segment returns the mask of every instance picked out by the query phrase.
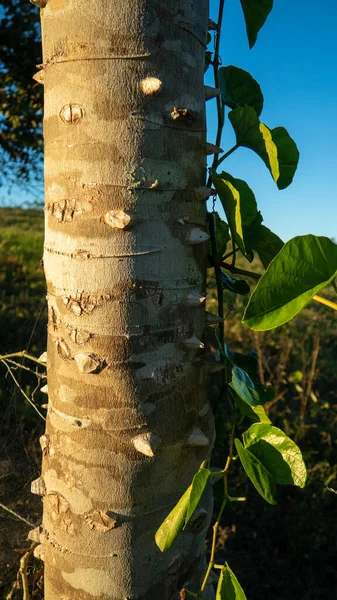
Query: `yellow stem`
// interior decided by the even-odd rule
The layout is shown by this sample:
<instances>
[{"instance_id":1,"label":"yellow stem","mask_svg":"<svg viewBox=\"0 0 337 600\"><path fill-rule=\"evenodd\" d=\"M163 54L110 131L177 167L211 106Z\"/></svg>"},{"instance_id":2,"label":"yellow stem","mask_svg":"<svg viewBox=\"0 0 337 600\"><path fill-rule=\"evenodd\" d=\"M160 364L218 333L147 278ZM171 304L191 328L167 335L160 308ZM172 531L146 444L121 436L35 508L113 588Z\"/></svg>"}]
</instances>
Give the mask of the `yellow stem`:
<instances>
[{"instance_id":1,"label":"yellow stem","mask_svg":"<svg viewBox=\"0 0 337 600\"><path fill-rule=\"evenodd\" d=\"M333 309L337 311L337 304L327 299L317 295L316 294L313 298L313 300L314 300Z\"/></svg>"}]
</instances>

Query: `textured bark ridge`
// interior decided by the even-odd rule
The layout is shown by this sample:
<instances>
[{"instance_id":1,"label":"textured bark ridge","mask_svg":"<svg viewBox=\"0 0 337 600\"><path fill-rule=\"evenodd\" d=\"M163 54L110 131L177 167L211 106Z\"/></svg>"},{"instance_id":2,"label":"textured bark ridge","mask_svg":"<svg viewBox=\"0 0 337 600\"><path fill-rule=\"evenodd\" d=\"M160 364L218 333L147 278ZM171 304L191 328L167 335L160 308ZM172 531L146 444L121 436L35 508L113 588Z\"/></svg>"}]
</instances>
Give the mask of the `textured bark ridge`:
<instances>
[{"instance_id":1,"label":"textured bark ridge","mask_svg":"<svg viewBox=\"0 0 337 600\"><path fill-rule=\"evenodd\" d=\"M208 17L208 0L49 0L41 10L43 46L46 219L44 259L49 307L48 344L48 415L46 433L42 436L43 472L33 489L43 496L44 515L37 554L45 559L45 600L176 600L183 585L195 591L204 572L204 539L208 521L204 510L197 514L170 552L162 554L154 544L155 531L190 483L201 462L209 455L214 437L211 411L205 400L204 335L205 266L207 242L205 215L205 159L206 153L203 69ZM211 500L206 493L200 508L209 510Z\"/></svg>"}]
</instances>

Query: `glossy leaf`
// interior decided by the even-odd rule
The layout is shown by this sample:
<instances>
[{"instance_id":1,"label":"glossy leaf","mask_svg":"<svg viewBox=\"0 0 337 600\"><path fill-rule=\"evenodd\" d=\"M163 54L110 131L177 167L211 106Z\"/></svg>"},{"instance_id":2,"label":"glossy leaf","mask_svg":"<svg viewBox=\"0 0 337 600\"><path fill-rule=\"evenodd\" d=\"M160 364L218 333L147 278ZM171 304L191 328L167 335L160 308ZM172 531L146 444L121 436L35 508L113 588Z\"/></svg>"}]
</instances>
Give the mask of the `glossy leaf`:
<instances>
[{"instance_id":1,"label":"glossy leaf","mask_svg":"<svg viewBox=\"0 0 337 600\"><path fill-rule=\"evenodd\" d=\"M158 547L163 552L171 548L181 531L187 524L197 506L210 475L210 470L202 467L194 477L192 483L158 529L155 535L155 540Z\"/></svg>"},{"instance_id":2,"label":"glossy leaf","mask_svg":"<svg viewBox=\"0 0 337 600\"><path fill-rule=\"evenodd\" d=\"M230 65L219 69L218 75L219 79L219 86L221 90L221 95L223 103L232 109L248 105L253 107L258 115L260 115L262 111L264 98L260 87L256 80L252 77L250 73L235 66Z\"/></svg>"},{"instance_id":3,"label":"glossy leaf","mask_svg":"<svg viewBox=\"0 0 337 600\"><path fill-rule=\"evenodd\" d=\"M226 562L225 565L220 572L220 575L217 587L216 596L216 600L247 600L244 592L235 575Z\"/></svg>"},{"instance_id":4,"label":"glossy leaf","mask_svg":"<svg viewBox=\"0 0 337 600\"><path fill-rule=\"evenodd\" d=\"M249 106L245 106L231 111L228 115L235 132L238 145L249 148L258 154L265 163L271 174L279 189L284 189L290 184L296 171L299 158L299 153L296 145L294 141L283 127L278 127L271 130L264 123L260 122L259 118L255 110Z\"/></svg>"},{"instance_id":5,"label":"glossy leaf","mask_svg":"<svg viewBox=\"0 0 337 600\"><path fill-rule=\"evenodd\" d=\"M285 484L298 486L302 488L305 486L307 473L305 464L300 450L296 444L281 430L271 425L259 423L254 423L243 435L244 447L250 451L264 466L274 478L278 484Z\"/></svg>"},{"instance_id":6,"label":"glossy leaf","mask_svg":"<svg viewBox=\"0 0 337 600\"><path fill-rule=\"evenodd\" d=\"M240 0L244 15L246 25L247 35L249 43L249 47L252 48L256 41L258 33L264 24L273 6L273 0Z\"/></svg>"},{"instance_id":7,"label":"glossy leaf","mask_svg":"<svg viewBox=\"0 0 337 600\"><path fill-rule=\"evenodd\" d=\"M208 468L201 468L196 474L193 479L190 492L189 501L185 518L185 522L184 527L185 527L192 516L198 504L203 493L209 477L211 472Z\"/></svg>"},{"instance_id":8,"label":"glossy leaf","mask_svg":"<svg viewBox=\"0 0 337 600\"><path fill-rule=\"evenodd\" d=\"M241 398L236 394L234 394L235 404L241 415L241 416L246 417L252 421L256 422L267 423L265 424L271 423L270 419L268 418L262 405L256 406L252 406L247 403Z\"/></svg>"},{"instance_id":9,"label":"glossy leaf","mask_svg":"<svg viewBox=\"0 0 337 600\"><path fill-rule=\"evenodd\" d=\"M310 302L314 295L331 282L337 274L337 245L328 238L311 235L295 237L285 244L277 255L272 261L260 280L252 295L244 313L243 322L256 331L270 330L283 324L291 319Z\"/></svg>"},{"instance_id":10,"label":"glossy leaf","mask_svg":"<svg viewBox=\"0 0 337 600\"><path fill-rule=\"evenodd\" d=\"M281 239L268 228L263 225L262 224L259 231L259 235L255 239L252 244L252 248L256 251L264 267L266 270L270 263L273 259L280 251L285 243Z\"/></svg>"},{"instance_id":11,"label":"glossy leaf","mask_svg":"<svg viewBox=\"0 0 337 600\"><path fill-rule=\"evenodd\" d=\"M244 228L250 226L254 221L259 213L258 212L256 200L254 194L245 181L232 177L228 172L223 172L219 174L212 174L212 180L218 194L227 218L233 239L243 254L247 253L246 252L244 234Z\"/></svg>"},{"instance_id":12,"label":"glossy leaf","mask_svg":"<svg viewBox=\"0 0 337 600\"><path fill-rule=\"evenodd\" d=\"M274 505L277 504L275 497L276 495L276 484L275 480L271 474L259 460L249 450L245 449L240 440L236 438L235 441L235 445L242 465L247 475L261 496L269 503Z\"/></svg>"},{"instance_id":13,"label":"glossy leaf","mask_svg":"<svg viewBox=\"0 0 337 600\"><path fill-rule=\"evenodd\" d=\"M249 284L244 280L239 280L232 277L228 275L221 271L220 277L223 289L227 289L227 290L240 295L245 295L249 294L250 290Z\"/></svg>"},{"instance_id":14,"label":"glossy leaf","mask_svg":"<svg viewBox=\"0 0 337 600\"><path fill-rule=\"evenodd\" d=\"M186 491L158 529L155 535L155 540L157 545L162 552L169 550L175 542L185 523L185 519L188 508L192 484Z\"/></svg>"},{"instance_id":15,"label":"glossy leaf","mask_svg":"<svg viewBox=\"0 0 337 600\"><path fill-rule=\"evenodd\" d=\"M257 406L262 404L267 401L261 397L253 382L246 371L236 366L234 366L232 370L232 380L229 385L238 395L243 400L248 404L252 406Z\"/></svg>"},{"instance_id":16,"label":"glossy leaf","mask_svg":"<svg viewBox=\"0 0 337 600\"><path fill-rule=\"evenodd\" d=\"M256 378L258 371L258 354L254 351L250 351L249 354L244 354L236 352L232 352L226 343L224 345L224 350L226 357L236 365L240 367L246 371L251 378Z\"/></svg>"}]
</instances>

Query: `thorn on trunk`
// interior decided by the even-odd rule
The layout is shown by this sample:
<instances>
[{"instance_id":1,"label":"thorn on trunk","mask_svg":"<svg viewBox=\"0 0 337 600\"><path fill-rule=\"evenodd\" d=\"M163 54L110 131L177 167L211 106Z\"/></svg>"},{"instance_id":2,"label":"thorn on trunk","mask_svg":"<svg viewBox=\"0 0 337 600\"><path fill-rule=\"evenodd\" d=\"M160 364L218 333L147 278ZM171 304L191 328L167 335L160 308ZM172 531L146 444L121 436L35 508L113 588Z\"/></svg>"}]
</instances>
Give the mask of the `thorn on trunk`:
<instances>
[{"instance_id":1,"label":"thorn on trunk","mask_svg":"<svg viewBox=\"0 0 337 600\"><path fill-rule=\"evenodd\" d=\"M36 558L43 561L45 560L45 553L44 548L42 544L38 544L40 545L36 546L33 552L33 553L35 557Z\"/></svg>"},{"instance_id":2,"label":"thorn on trunk","mask_svg":"<svg viewBox=\"0 0 337 600\"><path fill-rule=\"evenodd\" d=\"M223 151L220 147L216 146L216 145L209 142L206 142L206 153L207 155L216 154L222 153Z\"/></svg>"},{"instance_id":3,"label":"thorn on trunk","mask_svg":"<svg viewBox=\"0 0 337 600\"><path fill-rule=\"evenodd\" d=\"M134 214L126 211L120 210L111 210L104 215L104 222L113 229L119 229L124 230L129 228L133 225L138 221L138 217Z\"/></svg>"},{"instance_id":4,"label":"thorn on trunk","mask_svg":"<svg viewBox=\"0 0 337 600\"><path fill-rule=\"evenodd\" d=\"M204 343L199 340L196 336L192 336L192 337L187 339L183 342L185 347L190 350L204 349Z\"/></svg>"},{"instance_id":5,"label":"thorn on trunk","mask_svg":"<svg viewBox=\"0 0 337 600\"><path fill-rule=\"evenodd\" d=\"M220 317L219 316L209 312L206 312L206 323L209 325L220 324L224 322L224 319Z\"/></svg>"},{"instance_id":6,"label":"thorn on trunk","mask_svg":"<svg viewBox=\"0 0 337 600\"><path fill-rule=\"evenodd\" d=\"M29 540L40 543L41 531L41 525L29 531L28 536L27 536Z\"/></svg>"},{"instance_id":7,"label":"thorn on trunk","mask_svg":"<svg viewBox=\"0 0 337 600\"><path fill-rule=\"evenodd\" d=\"M31 482L31 493L38 495L44 496L46 493L46 489L44 480L42 476Z\"/></svg>"},{"instance_id":8,"label":"thorn on trunk","mask_svg":"<svg viewBox=\"0 0 337 600\"><path fill-rule=\"evenodd\" d=\"M201 430L200 428L195 428L188 434L187 441L187 445L191 446L204 447L209 445L209 440L206 436Z\"/></svg>"},{"instance_id":9,"label":"thorn on trunk","mask_svg":"<svg viewBox=\"0 0 337 600\"><path fill-rule=\"evenodd\" d=\"M187 238L187 243L191 245L197 244L205 242L209 239L209 235L204 231L198 228L194 228L188 233Z\"/></svg>"},{"instance_id":10,"label":"thorn on trunk","mask_svg":"<svg viewBox=\"0 0 337 600\"><path fill-rule=\"evenodd\" d=\"M214 21L211 19L209 19L208 24L208 30L211 31L217 31L218 29L218 24Z\"/></svg>"},{"instance_id":11,"label":"thorn on trunk","mask_svg":"<svg viewBox=\"0 0 337 600\"><path fill-rule=\"evenodd\" d=\"M221 92L221 90L217 88L215 88L211 86L206 85L204 86L205 100L207 101L218 96L220 96Z\"/></svg>"},{"instance_id":12,"label":"thorn on trunk","mask_svg":"<svg viewBox=\"0 0 337 600\"><path fill-rule=\"evenodd\" d=\"M140 452L146 456L154 457L155 453L157 449L161 443L161 439L158 434L147 432L149 433L144 433L137 436L132 440L132 442L136 450Z\"/></svg>"},{"instance_id":13,"label":"thorn on trunk","mask_svg":"<svg viewBox=\"0 0 337 600\"><path fill-rule=\"evenodd\" d=\"M217 194L216 190L213 188L205 187L201 187L199 188L195 188L195 192L197 193L201 200L207 200L209 197L214 196Z\"/></svg>"},{"instance_id":14,"label":"thorn on trunk","mask_svg":"<svg viewBox=\"0 0 337 600\"><path fill-rule=\"evenodd\" d=\"M206 296L205 294L201 294L194 290L190 292L189 292L184 301L185 304L189 306L196 307L200 306L206 300Z\"/></svg>"}]
</instances>

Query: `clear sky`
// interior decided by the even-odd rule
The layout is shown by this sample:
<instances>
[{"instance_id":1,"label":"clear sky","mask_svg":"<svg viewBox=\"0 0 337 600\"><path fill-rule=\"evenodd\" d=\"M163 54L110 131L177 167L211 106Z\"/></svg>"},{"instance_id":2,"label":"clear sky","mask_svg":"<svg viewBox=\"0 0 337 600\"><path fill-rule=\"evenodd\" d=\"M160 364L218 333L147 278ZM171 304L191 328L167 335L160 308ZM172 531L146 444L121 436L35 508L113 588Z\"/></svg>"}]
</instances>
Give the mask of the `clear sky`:
<instances>
[{"instance_id":1,"label":"clear sky","mask_svg":"<svg viewBox=\"0 0 337 600\"><path fill-rule=\"evenodd\" d=\"M274 0L274 7L260 33L253 49L249 50L240 0L226 0L220 51L223 65L235 65L250 72L260 85L265 99L261 120L270 127L284 126L297 143L300 153L299 165L292 184L285 190L278 190L262 160L248 149L239 149L222 164L222 168L235 176L246 180L254 192L266 225L285 241L296 235L310 233L337 238L337 24L337 0L326 0L322 2L311 0ZM216 109L214 101L208 101L208 141L215 141ZM226 151L234 145L235 139L228 119L221 146ZM212 20L217 21L218 0L210 0ZM212 84L210 67L206 83Z\"/></svg>"}]
</instances>

